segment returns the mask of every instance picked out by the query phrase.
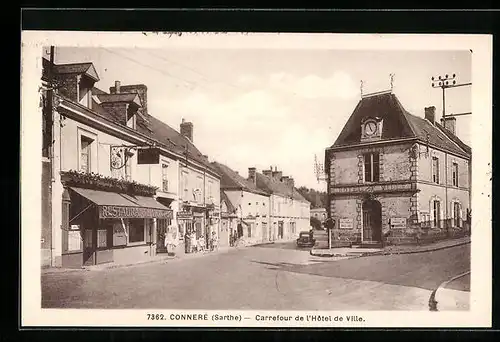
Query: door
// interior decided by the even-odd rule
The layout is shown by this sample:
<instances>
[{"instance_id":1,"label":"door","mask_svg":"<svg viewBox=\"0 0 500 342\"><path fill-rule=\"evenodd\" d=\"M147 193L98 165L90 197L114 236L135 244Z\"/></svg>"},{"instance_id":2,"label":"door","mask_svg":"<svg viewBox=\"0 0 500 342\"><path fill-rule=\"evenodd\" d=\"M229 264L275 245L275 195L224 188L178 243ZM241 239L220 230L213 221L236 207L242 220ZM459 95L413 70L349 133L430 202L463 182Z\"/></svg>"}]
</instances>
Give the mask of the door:
<instances>
[{"instance_id":1,"label":"door","mask_svg":"<svg viewBox=\"0 0 500 342\"><path fill-rule=\"evenodd\" d=\"M268 234L267 223L262 223L262 241L265 242L268 240L268 236L267 236Z\"/></svg>"},{"instance_id":2,"label":"door","mask_svg":"<svg viewBox=\"0 0 500 342\"><path fill-rule=\"evenodd\" d=\"M168 231L168 221L165 219L157 219L157 231L156 252L159 253L165 253L167 252L167 248L165 245L165 241L167 237Z\"/></svg>"},{"instance_id":3,"label":"door","mask_svg":"<svg viewBox=\"0 0 500 342\"><path fill-rule=\"evenodd\" d=\"M283 221L279 221L281 222L278 222L278 237L279 239L283 239L283 228L284 224Z\"/></svg>"},{"instance_id":4,"label":"door","mask_svg":"<svg viewBox=\"0 0 500 342\"><path fill-rule=\"evenodd\" d=\"M382 233L381 230L381 206L379 202L375 200L368 200L363 203L363 231L362 238L363 242L381 242Z\"/></svg>"},{"instance_id":5,"label":"door","mask_svg":"<svg viewBox=\"0 0 500 342\"><path fill-rule=\"evenodd\" d=\"M87 226L86 228L88 228L84 230L84 234L83 241L84 245L83 252L83 265L86 266L94 265L95 263L95 250L93 242L94 240L94 232L92 228L90 226L90 230Z\"/></svg>"}]
</instances>

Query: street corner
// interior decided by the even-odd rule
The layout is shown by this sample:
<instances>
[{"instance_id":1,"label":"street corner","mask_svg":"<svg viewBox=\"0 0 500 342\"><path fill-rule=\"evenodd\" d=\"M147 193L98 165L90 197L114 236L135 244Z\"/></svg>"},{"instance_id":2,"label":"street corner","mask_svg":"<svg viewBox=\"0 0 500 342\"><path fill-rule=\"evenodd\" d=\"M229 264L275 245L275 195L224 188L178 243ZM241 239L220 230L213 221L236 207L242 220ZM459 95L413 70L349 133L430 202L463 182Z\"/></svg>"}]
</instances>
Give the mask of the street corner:
<instances>
[{"instance_id":1,"label":"street corner","mask_svg":"<svg viewBox=\"0 0 500 342\"><path fill-rule=\"evenodd\" d=\"M470 306L470 291L463 291L444 288L441 288L436 291L435 298L437 311L465 311L469 310Z\"/></svg>"},{"instance_id":2,"label":"street corner","mask_svg":"<svg viewBox=\"0 0 500 342\"><path fill-rule=\"evenodd\" d=\"M470 306L470 271L454 277L440 285L440 286L435 292L434 298L436 311L457 311L469 310Z\"/></svg>"}]
</instances>

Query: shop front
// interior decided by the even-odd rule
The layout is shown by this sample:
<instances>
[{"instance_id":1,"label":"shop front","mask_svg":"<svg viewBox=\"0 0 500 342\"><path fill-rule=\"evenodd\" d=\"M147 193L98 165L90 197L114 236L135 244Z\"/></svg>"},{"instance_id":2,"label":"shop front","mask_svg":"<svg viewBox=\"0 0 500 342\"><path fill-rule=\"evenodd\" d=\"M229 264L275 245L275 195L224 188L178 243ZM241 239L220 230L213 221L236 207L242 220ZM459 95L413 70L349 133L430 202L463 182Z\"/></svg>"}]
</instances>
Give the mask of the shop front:
<instances>
[{"instance_id":1,"label":"shop front","mask_svg":"<svg viewBox=\"0 0 500 342\"><path fill-rule=\"evenodd\" d=\"M63 248L62 261L63 267L79 267L113 262L118 264L134 262L149 258L156 254L156 227L158 221L163 220L167 222L172 219L172 210L159 203L152 197L143 196L75 187L67 187L63 195Z\"/></svg>"}]
</instances>

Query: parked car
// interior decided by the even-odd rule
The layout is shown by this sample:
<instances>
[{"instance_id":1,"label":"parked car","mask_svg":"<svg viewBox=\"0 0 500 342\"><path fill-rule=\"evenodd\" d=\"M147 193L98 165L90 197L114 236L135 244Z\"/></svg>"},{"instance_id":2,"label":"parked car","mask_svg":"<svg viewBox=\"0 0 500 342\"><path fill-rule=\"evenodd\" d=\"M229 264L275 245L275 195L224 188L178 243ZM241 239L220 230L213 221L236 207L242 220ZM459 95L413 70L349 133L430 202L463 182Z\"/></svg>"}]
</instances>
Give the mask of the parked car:
<instances>
[{"instance_id":1,"label":"parked car","mask_svg":"<svg viewBox=\"0 0 500 342\"><path fill-rule=\"evenodd\" d=\"M298 247L313 247L315 244L315 240L310 232L306 231L303 231L299 233L299 237L297 238L296 243Z\"/></svg>"}]
</instances>

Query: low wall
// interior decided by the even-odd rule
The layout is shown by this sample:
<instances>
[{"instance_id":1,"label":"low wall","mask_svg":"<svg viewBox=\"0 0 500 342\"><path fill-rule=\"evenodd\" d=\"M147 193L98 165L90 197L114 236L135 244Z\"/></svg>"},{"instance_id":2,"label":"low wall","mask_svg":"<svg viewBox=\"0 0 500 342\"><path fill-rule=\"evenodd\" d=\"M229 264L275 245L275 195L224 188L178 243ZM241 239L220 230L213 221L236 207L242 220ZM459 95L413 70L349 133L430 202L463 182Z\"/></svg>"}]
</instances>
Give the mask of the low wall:
<instances>
[{"instance_id":1,"label":"low wall","mask_svg":"<svg viewBox=\"0 0 500 342\"><path fill-rule=\"evenodd\" d=\"M113 250L113 262L117 264L125 264L134 263L140 261L146 261L150 259L153 255L151 255L151 247L148 245L141 245L139 246L130 246L123 248Z\"/></svg>"}]
</instances>

